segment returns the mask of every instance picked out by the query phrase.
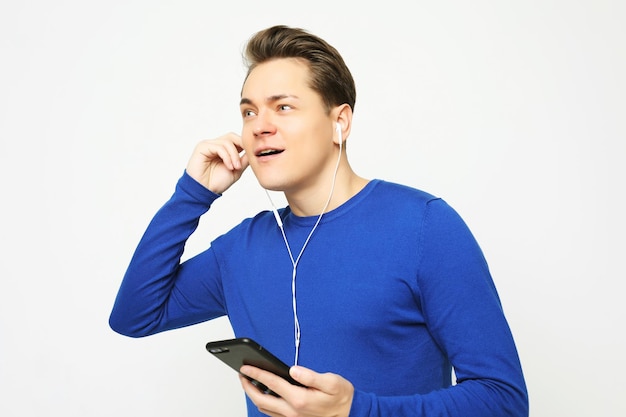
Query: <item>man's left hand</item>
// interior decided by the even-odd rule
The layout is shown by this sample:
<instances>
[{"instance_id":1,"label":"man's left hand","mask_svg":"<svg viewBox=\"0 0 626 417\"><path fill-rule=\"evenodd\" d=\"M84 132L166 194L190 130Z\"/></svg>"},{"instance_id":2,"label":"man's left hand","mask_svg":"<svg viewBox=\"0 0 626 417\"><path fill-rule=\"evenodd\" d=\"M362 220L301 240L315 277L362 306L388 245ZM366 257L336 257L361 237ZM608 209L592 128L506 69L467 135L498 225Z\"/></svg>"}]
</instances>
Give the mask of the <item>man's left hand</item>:
<instances>
[{"instance_id":1,"label":"man's left hand","mask_svg":"<svg viewBox=\"0 0 626 417\"><path fill-rule=\"evenodd\" d=\"M242 386L248 396L261 412L273 417L348 417L350 410L354 393L353 385L347 380L336 374L329 373L321 374L300 366L295 366L290 369L290 375L297 381L303 384L306 388L293 385L284 379L270 372L246 365L241 368L241 373L261 383L281 397L277 397L263 393L244 376L240 376Z\"/></svg>"}]
</instances>

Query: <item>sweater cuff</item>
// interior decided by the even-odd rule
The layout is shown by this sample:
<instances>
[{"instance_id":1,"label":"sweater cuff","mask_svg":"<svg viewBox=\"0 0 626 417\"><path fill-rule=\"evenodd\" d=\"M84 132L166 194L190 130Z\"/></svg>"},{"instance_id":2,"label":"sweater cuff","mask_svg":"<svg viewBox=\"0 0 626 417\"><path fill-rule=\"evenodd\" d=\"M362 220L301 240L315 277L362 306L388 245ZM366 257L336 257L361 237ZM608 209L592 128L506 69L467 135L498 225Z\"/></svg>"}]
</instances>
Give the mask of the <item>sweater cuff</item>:
<instances>
[{"instance_id":1,"label":"sweater cuff","mask_svg":"<svg viewBox=\"0 0 626 417\"><path fill-rule=\"evenodd\" d=\"M179 180L177 184L177 188L184 192L188 195L194 199L199 202L204 203L209 206L218 198L222 195L213 192L205 187L197 181L190 176L185 170L182 176Z\"/></svg>"}]
</instances>

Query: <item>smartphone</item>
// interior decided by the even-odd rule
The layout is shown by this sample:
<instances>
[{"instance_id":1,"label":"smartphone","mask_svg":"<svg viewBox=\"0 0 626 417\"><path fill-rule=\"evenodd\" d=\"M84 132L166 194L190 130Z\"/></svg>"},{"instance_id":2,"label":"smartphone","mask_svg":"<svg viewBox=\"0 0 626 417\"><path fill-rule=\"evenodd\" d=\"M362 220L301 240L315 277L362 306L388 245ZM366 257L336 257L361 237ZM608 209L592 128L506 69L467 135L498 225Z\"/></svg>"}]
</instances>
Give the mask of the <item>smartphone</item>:
<instances>
[{"instance_id":1,"label":"smartphone","mask_svg":"<svg viewBox=\"0 0 626 417\"><path fill-rule=\"evenodd\" d=\"M206 344L207 351L239 373L240 369L243 365L250 365L273 373L281 377L294 385L303 386L289 375L289 371L290 367L255 341L249 338L236 338L226 340L214 341ZM244 375L247 379L263 393L272 395L279 396L261 383L249 377Z\"/></svg>"}]
</instances>

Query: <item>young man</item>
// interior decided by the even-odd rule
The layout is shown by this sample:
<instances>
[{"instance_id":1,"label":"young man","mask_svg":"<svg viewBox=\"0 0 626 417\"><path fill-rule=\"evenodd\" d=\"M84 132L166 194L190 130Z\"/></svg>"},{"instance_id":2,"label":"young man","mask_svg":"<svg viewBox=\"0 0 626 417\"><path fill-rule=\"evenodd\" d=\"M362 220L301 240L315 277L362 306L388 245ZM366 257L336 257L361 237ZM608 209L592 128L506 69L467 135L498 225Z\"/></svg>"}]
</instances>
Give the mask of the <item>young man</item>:
<instances>
[{"instance_id":1,"label":"young man","mask_svg":"<svg viewBox=\"0 0 626 417\"><path fill-rule=\"evenodd\" d=\"M464 222L444 201L419 190L379 180L367 180L352 172L343 143L349 137L356 94L352 76L338 52L324 41L300 29L276 26L255 34L246 47L249 70L241 92L242 135L231 134L198 143L171 199L157 213L139 244L122 283L109 322L116 332L136 338L228 315L236 336L253 338L287 363L296 362L290 374L308 388L298 387L270 373L245 365L240 372L266 385L281 397L263 394L245 378L240 379L247 396L249 415L294 416L526 416L528 412L527 392L516 348L482 252ZM257 213L211 243L207 250L181 264L180 259L186 241L213 202L234 184L249 165L263 188L284 192L289 206L280 210ZM452 366L457 378L455 386L450 379Z\"/></svg>"}]
</instances>

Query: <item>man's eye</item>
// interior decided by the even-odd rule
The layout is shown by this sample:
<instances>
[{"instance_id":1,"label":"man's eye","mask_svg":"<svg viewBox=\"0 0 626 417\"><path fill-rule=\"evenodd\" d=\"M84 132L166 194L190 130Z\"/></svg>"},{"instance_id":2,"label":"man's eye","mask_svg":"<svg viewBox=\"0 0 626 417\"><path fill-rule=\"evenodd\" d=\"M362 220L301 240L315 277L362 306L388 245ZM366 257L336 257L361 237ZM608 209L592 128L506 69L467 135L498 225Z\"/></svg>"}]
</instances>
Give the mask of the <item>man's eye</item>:
<instances>
[{"instance_id":1,"label":"man's eye","mask_svg":"<svg viewBox=\"0 0 626 417\"><path fill-rule=\"evenodd\" d=\"M244 117L251 117L255 115L255 112L251 110L244 110L242 113Z\"/></svg>"},{"instance_id":2,"label":"man's eye","mask_svg":"<svg viewBox=\"0 0 626 417\"><path fill-rule=\"evenodd\" d=\"M279 110L284 111L292 109L293 108L289 105L285 104L279 106Z\"/></svg>"}]
</instances>

